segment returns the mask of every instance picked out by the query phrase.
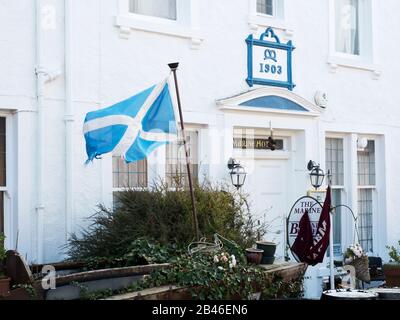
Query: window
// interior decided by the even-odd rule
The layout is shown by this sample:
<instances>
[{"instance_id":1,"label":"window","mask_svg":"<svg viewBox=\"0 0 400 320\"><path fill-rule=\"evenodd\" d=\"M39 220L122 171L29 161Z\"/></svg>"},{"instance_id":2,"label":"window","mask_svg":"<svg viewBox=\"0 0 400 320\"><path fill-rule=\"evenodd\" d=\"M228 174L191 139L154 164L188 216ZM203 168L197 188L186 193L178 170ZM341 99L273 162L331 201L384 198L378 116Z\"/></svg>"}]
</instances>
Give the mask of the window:
<instances>
[{"instance_id":1,"label":"window","mask_svg":"<svg viewBox=\"0 0 400 320\"><path fill-rule=\"evenodd\" d=\"M168 185L173 187L180 186L188 187L189 185L186 162L185 150L182 139L179 139L175 142L171 143L167 145L166 152L166 181ZM191 171L194 182L198 179L198 131L194 130L186 130L186 142L188 147L190 164L191 164Z\"/></svg>"},{"instance_id":2,"label":"window","mask_svg":"<svg viewBox=\"0 0 400 320\"><path fill-rule=\"evenodd\" d=\"M200 9L199 9L201 1L197 0L118 0L118 14L116 17L115 24L119 29L119 34L120 38L128 40L131 36L132 31L137 30L154 33L158 35L165 35L188 39L190 40L192 49L198 49L204 40L204 36L199 21Z\"/></svg>"},{"instance_id":3,"label":"window","mask_svg":"<svg viewBox=\"0 0 400 320\"><path fill-rule=\"evenodd\" d=\"M336 45L336 51L348 54L356 55L360 54L360 0L335 0L335 16L336 20L335 23L336 35L335 39Z\"/></svg>"},{"instance_id":4,"label":"window","mask_svg":"<svg viewBox=\"0 0 400 320\"><path fill-rule=\"evenodd\" d=\"M130 6L129 10L133 13L162 18L173 20L177 20L177 11L176 0L130 0Z\"/></svg>"},{"instance_id":5,"label":"window","mask_svg":"<svg viewBox=\"0 0 400 320\"><path fill-rule=\"evenodd\" d=\"M4 234L4 194L6 187L6 118L2 117L0 117L0 232Z\"/></svg>"},{"instance_id":6,"label":"window","mask_svg":"<svg viewBox=\"0 0 400 320\"><path fill-rule=\"evenodd\" d=\"M360 244L362 248L366 251L373 252L373 239L372 235L373 229L372 219L373 215L372 204L373 203L372 198L372 189L359 189L358 196L358 225L360 240Z\"/></svg>"},{"instance_id":7,"label":"window","mask_svg":"<svg viewBox=\"0 0 400 320\"><path fill-rule=\"evenodd\" d=\"M336 54L343 57L352 59L356 58L360 61L371 63L372 61L372 9L371 0L332 0L332 9L334 13L334 18L332 18L334 25L332 39L333 37L332 45Z\"/></svg>"},{"instance_id":8,"label":"window","mask_svg":"<svg viewBox=\"0 0 400 320\"><path fill-rule=\"evenodd\" d=\"M375 143L373 140L369 140L366 149L358 151L358 226L361 246L366 251L373 252L373 192L375 188Z\"/></svg>"},{"instance_id":9,"label":"window","mask_svg":"<svg viewBox=\"0 0 400 320\"><path fill-rule=\"evenodd\" d=\"M332 185L337 186L342 186L344 183L344 171L343 148L343 139L331 138L326 138L326 171L329 170L332 176Z\"/></svg>"},{"instance_id":10,"label":"window","mask_svg":"<svg viewBox=\"0 0 400 320\"><path fill-rule=\"evenodd\" d=\"M374 141L368 141L368 144L365 150L358 152L358 184L361 186L375 186L375 145Z\"/></svg>"},{"instance_id":11,"label":"window","mask_svg":"<svg viewBox=\"0 0 400 320\"><path fill-rule=\"evenodd\" d=\"M140 161L127 164L123 158L114 156L113 159L113 185L114 189L134 188L147 187L147 161L145 160Z\"/></svg>"},{"instance_id":12,"label":"window","mask_svg":"<svg viewBox=\"0 0 400 320\"><path fill-rule=\"evenodd\" d=\"M275 15L274 12L275 7L274 4L275 1L273 0L257 0L257 12L259 13L268 15L273 16Z\"/></svg>"},{"instance_id":13,"label":"window","mask_svg":"<svg viewBox=\"0 0 400 320\"><path fill-rule=\"evenodd\" d=\"M335 206L342 204L342 193L344 189L344 160L343 139L339 138L327 138L326 141L325 153L326 157L326 171L330 170L332 182L332 205ZM341 208L338 208L335 213L333 217L334 256L340 256L342 253L342 216Z\"/></svg>"},{"instance_id":14,"label":"window","mask_svg":"<svg viewBox=\"0 0 400 320\"><path fill-rule=\"evenodd\" d=\"M284 0L250 0L253 1L252 7L254 4L253 11L253 12L257 14L261 19L261 17L266 18L271 17L281 19L285 18L284 17Z\"/></svg>"}]
</instances>

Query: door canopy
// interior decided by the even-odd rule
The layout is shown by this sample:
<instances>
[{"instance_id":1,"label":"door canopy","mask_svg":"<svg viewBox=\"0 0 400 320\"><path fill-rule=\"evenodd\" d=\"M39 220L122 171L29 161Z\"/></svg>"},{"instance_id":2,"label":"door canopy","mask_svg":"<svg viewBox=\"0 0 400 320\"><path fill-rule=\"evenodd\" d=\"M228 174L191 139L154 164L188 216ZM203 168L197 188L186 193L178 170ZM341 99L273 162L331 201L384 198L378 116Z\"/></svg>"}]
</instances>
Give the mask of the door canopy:
<instances>
[{"instance_id":1,"label":"door canopy","mask_svg":"<svg viewBox=\"0 0 400 320\"><path fill-rule=\"evenodd\" d=\"M323 109L294 93L285 89L268 87L269 88L260 88L243 93L229 98L218 100L217 104L221 110L232 110L245 111L292 114L304 116L317 117L322 113Z\"/></svg>"}]
</instances>

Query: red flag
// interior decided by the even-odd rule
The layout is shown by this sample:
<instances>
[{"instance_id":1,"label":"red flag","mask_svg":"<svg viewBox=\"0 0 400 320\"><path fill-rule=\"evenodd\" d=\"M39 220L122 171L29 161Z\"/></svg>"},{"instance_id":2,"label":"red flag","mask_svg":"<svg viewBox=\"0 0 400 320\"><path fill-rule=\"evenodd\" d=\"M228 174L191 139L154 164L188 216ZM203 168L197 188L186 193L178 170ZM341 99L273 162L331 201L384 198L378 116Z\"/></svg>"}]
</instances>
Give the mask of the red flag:
<instances>
[{"instance_id":1,"label":"red flag","mask_svg":"<svg viewBox=\"0 0 400 320\"><path fill-rule=\"evenodd\" d=\"M329 244L329 238L331 223L330 219L331 197L331 190L329 185L328 187L326 197L318 224L316 234L314 238L313 245L307 257L308 263L313 266L317 264L322 262L326 251Z\"/></svg>"},{"instance_id":2,"label":"red flag","mask_svg":"<svg viewBox=\"0 0 400 320\"><path fill-rule=\"evenodd\" d=\"M307 209L301 219L299 225L299 230L296 238L293 244L291 249L293 253L295 253L297 257L300 262L307 262L306 258L313 244L313 236L311 224Z\"/></svg>"}]
</instances>

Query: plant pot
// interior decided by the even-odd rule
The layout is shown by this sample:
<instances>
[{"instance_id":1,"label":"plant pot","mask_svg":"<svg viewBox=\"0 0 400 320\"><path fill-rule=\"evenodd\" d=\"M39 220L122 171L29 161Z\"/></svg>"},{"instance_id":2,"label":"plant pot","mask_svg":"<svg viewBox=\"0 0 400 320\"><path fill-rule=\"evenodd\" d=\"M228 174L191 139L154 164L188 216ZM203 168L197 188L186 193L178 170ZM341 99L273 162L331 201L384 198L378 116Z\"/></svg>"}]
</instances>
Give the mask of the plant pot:
<instances>
[{"instance_id":1,"label":"plant pot","mask_svg":"<svg viewBox=\"0 0 400 320\"><path fill-rule=\"evenodd\" d=\"M266 257L274 257L276 250L276 244L277 243L257 241L259 242L256 242L257 246L257 250L258 249L264 250L263 256Z\"/></svg>"},{"instance_id":2,"label":"plant pot","mask_svg":"<svg viewBox=\"0 0 400 320\"><path fill-rule=\"evenodd\" d=\"M387 287L400 287L400 264L398 263L389 263L383 265L383 269L385 277Z\"/></svg>"},{"instance_id":3,"label":"plant pot","mask_svg":"<svg viewBox=\"0 0 400 320\"><path fill-rule=\"evenodd\" d=\"M0 297L3 297L8 295L9 294L10 284L11 278L7 277L0 277Z\"/></svg>"},{"instance_id":4,"label":"plant pot","mask_svg":"<svg viewBox=\"0 0 400 320\"><path fill-rule=\"evenodd\" d=\"M246 252L247 262L253 264L258 265L260 264L263 257L263 251L264 250L248 248L250 249L246 249Z\"/></svg>"},{"instance_id":5,"label":"plant pot","mask_svg":"<svg viewBox=\"0 0 400 320\"><path fill-rule=\"evenodd\" d=\"M276 257L267 257L263 256L262 259L261 264L264 265L270 265L274 264L275 258Z\"/></svg>"},{"instance_id":6,"label":"plant pot","mask_svg":"<svg viewBox=\"0 0 400 320\"><path fill-rule=\"evenodd\" d=\"M354 266L356 273L356 277L357 279L370 284L369 262L368 257L366 256L363 256L363 257L355 259L348 264Z\"/></svg>"}]
</instances>

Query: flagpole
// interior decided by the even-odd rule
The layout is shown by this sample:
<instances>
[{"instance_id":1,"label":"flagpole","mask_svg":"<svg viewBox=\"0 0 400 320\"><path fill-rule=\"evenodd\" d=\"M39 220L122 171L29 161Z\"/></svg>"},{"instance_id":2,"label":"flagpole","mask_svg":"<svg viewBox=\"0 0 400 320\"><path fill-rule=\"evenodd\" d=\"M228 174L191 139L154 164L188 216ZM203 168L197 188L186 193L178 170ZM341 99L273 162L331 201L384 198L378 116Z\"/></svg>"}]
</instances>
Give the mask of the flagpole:
<instances>
[{"instance_id":1,"label":"flagpole","mask_svg":"<svg viewBox=\"0 0 400 320\"><path fill-rule=\"evenodd\" d=\"M330 214L330 232L329 237L330 247L329 245L330 251L330 284L331 290L335 290L334 267L334 258L333 239L333 213L330 208L329 212ZM329 169L328 174L328 181L329 191L331 194L331 174Z\"/></svg>"},{"instance_id":2,"label":"flagpole","mask_svg":"<svg viewBox=\"0 0 400 320\"><path fill-rule=\"evenodd\" d=\"M173 73L174 77L175 86L178 106L180 119L181 129L183 140L185 152L186 160L186 164L188 176L191 199L193 218L194 227L195 231L196 239L198 242L200 240L198 223L197 214L194 191L193 187L193 183L190 166L189 152L187 144L185 131L183 118L183 114L181 104L178 84L176 72L180 63L170 63L168 65Z\"/></svg>"}]
</instances>

